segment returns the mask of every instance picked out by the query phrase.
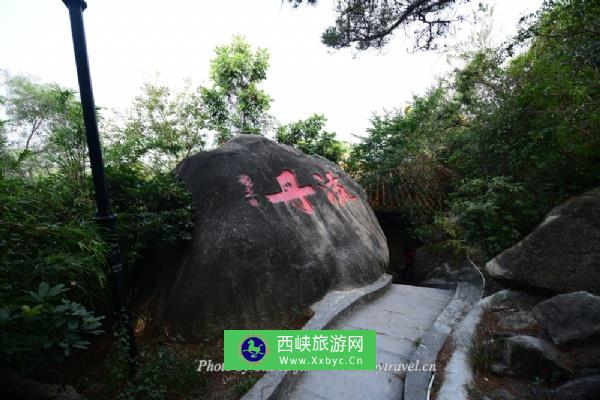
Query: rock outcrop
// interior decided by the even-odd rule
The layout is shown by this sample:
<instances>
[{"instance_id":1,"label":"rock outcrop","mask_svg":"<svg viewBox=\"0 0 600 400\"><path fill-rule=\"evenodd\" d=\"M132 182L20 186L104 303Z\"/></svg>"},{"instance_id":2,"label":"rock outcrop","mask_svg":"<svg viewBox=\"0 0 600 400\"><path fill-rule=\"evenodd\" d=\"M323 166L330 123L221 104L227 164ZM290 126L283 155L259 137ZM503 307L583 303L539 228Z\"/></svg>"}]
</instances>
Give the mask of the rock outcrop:
<instances>
[{"instance_id":1,"label":"rock outcrop","mask_svg":"<svg viewBox=\"0 0 600 400\"><path fill-rule=\"evenodd\" d=\"M536 305L533 310L536 319L549 335L555 344L560 345L567 345L580 344L595 339L600 339L600 297L592 295L586 292L575 292L573 293L557 295Z\"/></svg>"},{"instance_id":2,"label":"rock outcrop","mask_svg":"<svg viewBox=\"0 0 600 400\"><path fill-rule=\"evenodd\" d=\"M192 194L195 207L195 226L192 241L184 252L180 265L171 266L171 275L164 284L158 298L160 316L178 331L196 336L204 332L226 329L282 328L330 290L357 287L373 282L381 276L388 262L388 251L385 238L362 188L336 165L321 157L309 155L259 136L243 135L236 137L218 149L199 153L184 160L176 171Z\"/></svg>"},{"instance_id":3,"label":"rock outcrop","mask_svg":"<svg viewBox=\"0 0 600 400\"><path fill-rule=\"evenodd\" d=\"M564 373L570 371L570 367L558 350L549 343L536 337L524 335L517 335L509 338L505 340L505 349L504 356L510 369L520 376L540 376L557 371Z\"/></svg>"},{"instance_id":4,"label":"rock outcrop","mask_svg":"<svg viewBox=\"0 0 600 400\"><path fill-rule=\"evenodd\" d=\"M494 277L513 282L521 285L559 293L565 293L577 291L586 291L600 296L600 189L595 189L580 196L570 199L550 212L542 223L528 236L516 245L500 254L486 264L486 271Z\"/></svg>"},{"instance_id":5,"label":"rock outcrop","mask_svg":"<svg viewBox=\"0 0 600 400\"><path fill-rule=\"evenodd\" d=\"M554 374L568 374L571 369L568 362L552 344L536 337L525 335L518 335L507 338L501 341L501 345L497 351L502 368L496 368L497 373L513 375L521 377L537 378L547 376Z\"/></svg>"},{"instance_id":6,"label":"rock outcrop","mask_svg":"<svg viewBox=\"0 0 600 400\"><path fill-rule=\"evenodd\" d=\"M469 352L465 359L469 361L463 365L464 375L475 377L475 383L470 386L472 392L471 397L489 400L537 400L541 399L556 400L600 400L600 345L598 323L599 319L600 299L586 292L578 292L557 295L546 299L522 291L505 290L484 298L472 309L469 315L479 315L469 330L460 331L460 337L469 345ZM455 386L460 374L451 369L446 375L440 394L447 388ZM456 339L458 331L453 334L455 349L450 361L457 359L460 349L460 341ZM447 372L450 364L445 367Z\"/></svg>"}]
</instances>

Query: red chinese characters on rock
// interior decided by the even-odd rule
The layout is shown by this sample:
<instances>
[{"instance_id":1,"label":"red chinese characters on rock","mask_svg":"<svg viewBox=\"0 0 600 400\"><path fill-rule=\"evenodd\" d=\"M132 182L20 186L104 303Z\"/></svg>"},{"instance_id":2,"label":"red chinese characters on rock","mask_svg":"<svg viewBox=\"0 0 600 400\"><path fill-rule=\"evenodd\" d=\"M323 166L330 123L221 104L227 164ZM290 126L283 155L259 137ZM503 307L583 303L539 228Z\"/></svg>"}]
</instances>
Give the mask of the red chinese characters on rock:
<instances>
[{"instance_id":1,"label":"red chinese characters on rock","mask_svg":"<svg viewBox=\"0 0 600 400\"><path fill-rule=\"evenodd\" d=\"M314 214L314 209L308 198L316 193L314 188L310 185L300 186L294 173L290 170L285 169L276 178L282 191L275 193L264 195L272 203L285 203L305 213L310 215ZM334 176L331 172L326 172L326 179L316 172L312 175L318 182L319 186L325 193L329 202L335 205L343 206L349 201L355 201L357 197L348 192L344 186L340 183L339 178ZM259 205L258 197L254 191L254 184L248 175L239 175L239 182L246 188L245 193L245 198L248 199L249 204L255 207Z\"/></svg>"},{"instance_id":2,"label":"red chinese characters on rock","mask_svg":"<svg viewBox=\"0 0 600 400\"><path fill-rule=\"evenodd\" d=\"M356 200L356 196L355 196L350 193L344 188L339 181L339 177L335 177L331 172L327 172L326 174L327 182L319 173L314 173L313 177L319 181L319 185L326 194L329 202L333 204L337 204L341 206L344 206L346 202Z\"/></svg>"},{"instance_id":3,"label":"red chinese characters on rock","mask_svg":"<svg viewBox=\"0 0 600 400\"><path fill-rule=\"evenodd\" d=\"M300 187L298 184L295 174L289 170L285 170L276 178L282 190L281 192L267 195L265 197L272 203L276 203L283 202L290 205L307 214L313 214L314 210L311 204L307 199L307 196L314 195L315 191L312 186L308 185Z\"/></svg>"},{"instance_id":4,"label":"red chinese characters on rock","mask_svg":"<svg viewBox=\"0 0 600 400\"><path fill-rule=\"evenodd\" d=\"M250 204L251 205L257 207L259 204L257 197L257 196L254 192L253 185L252 181L249 176L244 174L239 176L239 182L246 187L245 196L248 200Z\"/></svg>"}]
</instances>

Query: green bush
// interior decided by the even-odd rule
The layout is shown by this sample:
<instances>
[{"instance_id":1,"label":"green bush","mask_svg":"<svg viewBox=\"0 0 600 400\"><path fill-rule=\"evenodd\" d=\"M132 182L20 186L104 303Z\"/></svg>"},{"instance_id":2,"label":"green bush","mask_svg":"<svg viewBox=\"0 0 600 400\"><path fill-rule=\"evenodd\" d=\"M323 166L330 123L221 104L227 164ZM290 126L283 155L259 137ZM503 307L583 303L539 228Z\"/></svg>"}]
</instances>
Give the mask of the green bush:
<instances>
[{"instance_id":1,"label":"green bush","mask_svg":"<svg viewBox=\"0 0 600 400\"><path fill-rule=\"evenodd\" d=\"M130 362L127 351L127 343L124 335L119 334L114 348L107 361L110 371L105 392L102 397L121 400L164 400L171 391L184 392L199 378L196 369L196 362L191 357L182 356L167 346L160 343L155 346L143 346L136 361L137 368L135 375L131 377Z\"/></svg>"},{"instance_id":2,"label":"green bush","mask_svg":"<svg viewBox=\"0 0 600 400\"><path fill-rule=\"evenodd\" d=\"M92 219L95 209L89 178L85 187L73 183L58 173L44 177L0 179L0 305L3 311L2 322L11 330L2 333L3 351L7 357L4 363L17 366L23 370L32 370L62 358L55 355L56 346L50 343L58 343L63 352L70 353L72 347L85 346L74 335L90 325L81 325L92 318L79 302L103 315L109 310L106 264L107 245L101 229ZM177 179L171 174L144 174L125 168L109 176L116 210L119 214L119 237L128 266L132 266L148 248L173 245L189 238L193 224L191 198ZM82 321L69 336L57 324L56 329L48 329L61 312L82 317ZM50 300L56 309L34 303L31 290L43 283L44 287L52 285ZM32 336L30 345L25 345L27 336L19 336L20 331ZM62 288L65 283L69 288L68 297Z\"/></svg>"},{"instance_id":3,"label":"green bush","mask_svg":"<svg viewBox=\"0 0 600 400\"><path fill-rule=\"evenodd\" d=\"M135 265L142 257L144 252L150 248L165 248L191 239L191 233L194 225L193 220L193 209L191 195L176 176L172 173L157 172L153 173L135 165L128 165L112 166L108 165L107 170L107 175L113 208L118 215L118 233L126 263L130 266Z\"/></svg>"},{"instance_id":4,"label":"green bush","mask_svg":"<svg viewBox=\"0 0 600 400\"><path fill-rule=\"evenodd\" d=\"M85 339L86 335L97 335L102 333L100 320L104 317L95 317L93 313L85 309L81 304L70 301L65 295L68 289L61 284L52 287L46 282L42 282L36 291L29 291L26 295L19 298L11 305L5 306L0 309L0 327L2 332L0 336L0 349L2 356L0 363L3 367L12 367L27 372L44 367L52 363L62 361L76 349L86 349L90 343Z\"/></svg>"},{"instance_id":5,"label":"green bush","mask_svg":"<svg viewBox=\"0 0 600 400\"><path fill-rule=\"evenodd\" d=\"M450 209L457 219L457 223L462 229L465 238L471 243L478 244L490 257L511 246L532 228L540 214L540 210L536 207L535 200L524 188L521 184L511 182L507 177L495 177L490 179L473 179L464 181L452 195Z\"/></svg>"},{"instance_id":6,"label":"green bush","mask_svg":"<svg viewBox=\"0 0 600 400\"><path fill-rule=\"evenodd\" d=\"M0 179L0 304L9 304L17 293L22 293L35 287L45 280L52 286L62 283L68 284L70 288L69 297L88 306L103 308L106 304L106 276L104 269L106 254L106 246L95 223L91 219L93 212L93 203L89 194L75 188L57 175L48 178L28 179L18 178Z\"/></svg>"},{"instance_id":7,"label":"green bush","mask_svg":"<svg viewBox=\"0 0 600 400\"><path fill-rule=\"evenodd\" d=\"M107 302L106 277L105 268L107 249L101 230L92 218L95 210L90 182L84 187L73 185L66 179L58 174L34 179L13 178L0 180L0 300L9 299L14 292L21 292L37 286L43 280L52 285L67 283L71 289L70 297L86 305L106 310ZM113 207L119 217L118 224L119 239L127 265L134 266L146 249L170 246L190 239L193 226L193 210L191 196L172 173L147 173L128 166L118 168L107 168L107 172Z\"/></svg>"},{"instance_id":8,"label":"green bush","mask_svg":"<svg viewBox=\"0 0 600 400\"><path fill-rule=\"evenodd\" d=\"M99 314L105 314L110 309L106 269L107 233L93 220L96 210L80 104L74 91L52 84L40 83L28 77L7 75L0 82L0 112L6 119L0 120L0 302L2 330L1 364L26 371L33 370L58 361L71 354L73 348L84 348L88 343L82 338L85 333L96 333L96 318L85 307L95 310ZM127 267L133 267L148 249L164 248L189 239L193 224L191 198L174 175L163 171L203 145L202 125L203 117L195 107L194 99L176 99L169 124L155 123L153 111L165 109L153 103L164 98L148 98L147 112L133 122L148 123L147 130L133 132L129 123L105 148L108 181L113 208L119 215L118 236ZM154 161L150 168L144 161Z\"/></svg>"},{"instance_id":9,"label":"green bush","mask_svg":"<svg viewBox=\"0 0 600 400\"><path fill-rule=\"evenodd\" d=\"M432 223L419 225L411 228L410 233L424 243L431 244L430 250L439 255L450 255L458 257L467 257L475 254L476 250L472 245L466 241L463 230L457 221L455 217L448 213L439 213L434 216Z\"/></svg>"}]
</instances>

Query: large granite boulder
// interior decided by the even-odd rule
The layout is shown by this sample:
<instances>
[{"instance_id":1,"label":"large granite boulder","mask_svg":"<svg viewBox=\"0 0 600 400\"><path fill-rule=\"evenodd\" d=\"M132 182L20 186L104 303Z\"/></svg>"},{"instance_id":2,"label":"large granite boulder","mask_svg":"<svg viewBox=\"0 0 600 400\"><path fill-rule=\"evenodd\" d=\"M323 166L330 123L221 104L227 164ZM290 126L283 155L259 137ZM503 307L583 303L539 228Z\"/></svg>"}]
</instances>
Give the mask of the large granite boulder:
<instances>
[{"instance_id":1,"label":"large granite boulder","mask_svg":"<svg viewBox=\"0 0 600 400\"><path fill-rule=\"evenodd\" d=\"M486 264L486 271L494 277L514 282L525 286L563 293L578 291L587 291L594 294L600 294L600 189L596 189L571 199L549 212L545 219L532 233L519 243L497 256Z\"/></svg>"},{"instance_id":2,"label":"large granite boulder","mask_svg":"<svg viewBox=\"0 0 600 400\"><path fill-rule=\"evenodd\" d=\"M536 305L533 310L536 318L552 339L555 344L560 345L572 345L584 343L591 340L600 339L600 297L592 295L586 292L575 292L573 293L557 295Z\"/></svg>"},{"instance_id":3,"label":"large granite boulder","mask_svg":"<svg viewBox=\"0 0 600 400\"><path fill-rule=\"evenodd\" d=\"M388 249L384 235L361 187L336 165L321 157L309 155L259 136L241 134L218 149L199 153L184 160L178 167L177 172L192 195L196 209L193 238L177 267L173 266L158 298L160 316L177 331L197 336L202 333L224 329L287 328L290 320L298 320L301 313L331 290L358 287L371 283L381 276L388 262Z\"/></svg>"}]
</instances>

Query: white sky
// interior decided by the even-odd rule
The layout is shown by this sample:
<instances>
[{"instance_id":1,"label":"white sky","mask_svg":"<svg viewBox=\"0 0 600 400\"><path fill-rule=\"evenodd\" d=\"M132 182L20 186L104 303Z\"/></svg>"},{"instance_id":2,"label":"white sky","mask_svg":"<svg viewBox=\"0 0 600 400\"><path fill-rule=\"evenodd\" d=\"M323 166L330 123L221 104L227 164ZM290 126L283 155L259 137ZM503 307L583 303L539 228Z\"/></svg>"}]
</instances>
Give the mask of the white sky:
<instances>
[{"instance_id":1,"label":"white sky","mask_svg":"<svg viewBox=\"0 0 600 400\"><path fill-rule=\"evenodd\" d=\"M88 0L88 8L84 13L93 85L97 106L123 110L129 106L145 81L156 81L174 87L180 86L185 78L190 78L194 84L208 84L208 70L214 47L228 43L233 35L242 34L253 47L266 47L271 54L268 78L262 87L273 99L271 112L282 124L305 118L314 113L322 113L329 119L327 129L337 132L340 139L354 141L351 134L364 134L372 113L403 106L416 94L422 93L449 68L444 55L432 52L408 53L411 43L400 30L393 41L381 52L370 51L357 54L350 50L332 52L320 43L320 34L334 21L333 0L320 0L319 6L294 9L278 0ZM0 68L15 74L26 74L69 87L78 88L67 9L60 0L0 0ZM487 4L495 4L494 23L494 37L500 41L513 33L520 16L538 9L542 0L492 0ZM466 23L462 35L475 28Z\"/></svg>"}]
</instances>

